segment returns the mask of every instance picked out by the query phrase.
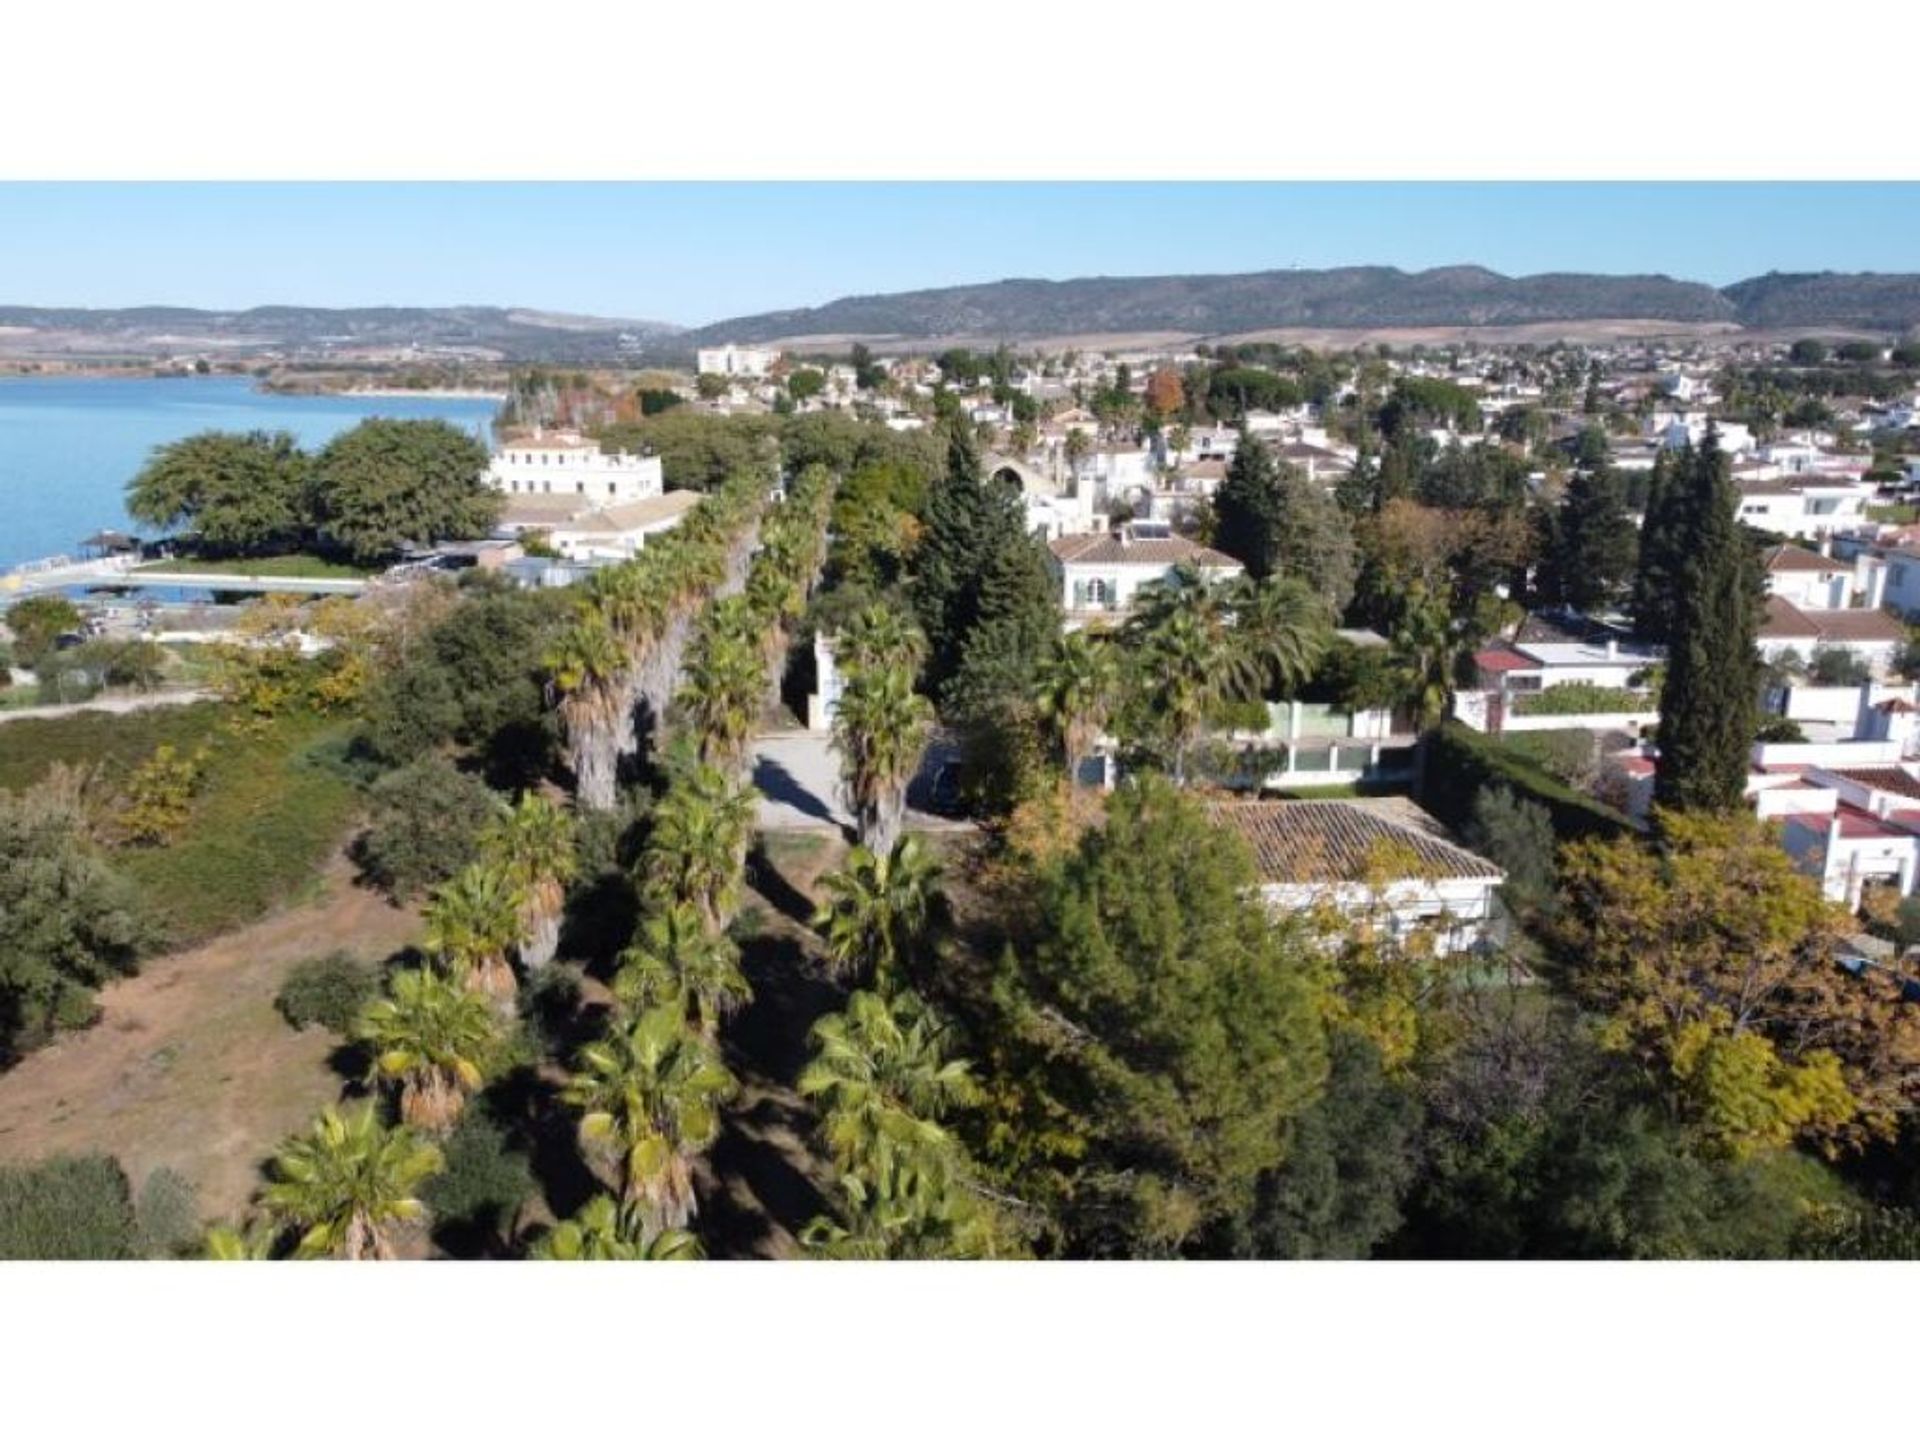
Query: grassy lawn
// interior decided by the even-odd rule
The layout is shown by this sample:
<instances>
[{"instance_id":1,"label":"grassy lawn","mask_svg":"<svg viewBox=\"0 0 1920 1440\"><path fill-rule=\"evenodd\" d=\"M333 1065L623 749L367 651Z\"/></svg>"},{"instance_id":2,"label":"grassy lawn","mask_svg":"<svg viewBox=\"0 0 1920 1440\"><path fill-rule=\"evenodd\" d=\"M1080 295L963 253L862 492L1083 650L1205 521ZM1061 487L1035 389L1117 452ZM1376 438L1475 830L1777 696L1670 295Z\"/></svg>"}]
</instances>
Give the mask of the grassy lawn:
<instances>
[{"instance_id":1,"label":"grassy lawn","mask_svg":"<svg viewBox=\"0 0 1920 1440\"><path fill-rule=\"evenodd\" d=\"M206 742L214 753L188 829L165 848L116 851L113 862L139 885L173 945L190 943L227 930L309 895L325 859L342 840L359 798L350 781L315 756L339 735L339 723L307 715L286 716L258 736L227 731L223 706L209 703L122 715L82 714L54 720L25 720L0 727L0 787L17 789L34 783L56 762L99 765L102 782L112 786L165 742L187 752Z\"/></svg>"},{"instance_id":2,"label":"grassy lawn","mask_svg":"<svg viewBox=\"0 0 1920 1440\"><path fill-rule=\"evenodd\" d=\"M337 725L309 716L284 719L259 737L225 736L216 741L206 789L198 798L189 831L167 847L124 853L123 866L148 895L176 944L197 940L247 922L280 906L310 897L323 862L341 840L358 805L358 795L350 781L315 758L315 751L337 736Z\"/></svg>"},{"instance_id":3,"label":"grassy lawn","mask_svg":"<svg viewBox=\"0 0 1920 1440\"><path fill-rule=\"evenodd\" d=\"M343 563L307 553L237 559L209 560L190 558L166 560L139 567L143 573L176 574L180 573L233 575L249 578L360 579L376 573L374 569Z\"/></svg>"},{"instance_id":4,"label":"grassy lawn","mask_svg":"<svg viewBox=\"0 0 1920 1440\"><path fill-rule=\"evenodd\" d=\"M1877 523L1896 525L1910 525L1920 518L1920 506L1909 504L1882 504L1865 506L1865 513L1868 519Z\"/></svg>"},{"instance_id":5,"label":"grassy lawn","mask_svg":"<svg viewBox=\"0 0 1920 1440\"><path fill-rule=\"evenodd\" d=\"M104 780L117 781L164 743L188 750L220 731L224 709L215 702L161 708L120 715L91 711L54 719L19 720L0 728L0 788L18 790L34 784L56 763L99 765ZM35 687L20 687L32 693Z\"/></svg>"}]
</instances>

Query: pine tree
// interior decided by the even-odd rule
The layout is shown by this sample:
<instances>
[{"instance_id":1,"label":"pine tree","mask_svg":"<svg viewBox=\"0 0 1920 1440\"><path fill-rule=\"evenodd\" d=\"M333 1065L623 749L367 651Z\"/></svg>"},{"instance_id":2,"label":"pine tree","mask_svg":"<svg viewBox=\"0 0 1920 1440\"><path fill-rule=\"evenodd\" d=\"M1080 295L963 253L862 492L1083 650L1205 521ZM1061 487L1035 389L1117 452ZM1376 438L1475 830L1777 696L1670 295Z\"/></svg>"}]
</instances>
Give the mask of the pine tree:
<instances>
[{"instance_id":1,"label":"pine tree","mask_svg":"<svg viewBox=\"0 0 1920 1440\"><path fill-rule=\"evenodd\" d=\"M1608 468L1578 471L1569 486L1560 515L1552 558L1558 590L1563 602L1585 613L1613 605L1635 575L1636 531L1625 509L1620 481Z\"/></svg>"},{"instance_id":2,"label":"pine tree","mask_svg":"<svg viewBox=\"0 0 1920 1440\"><path fill-rule=\"evenodd\" d=\"M1759 673L1755 640L1763 586L1756 555L1736 521L1737 498L1716 432L1711 428L1699 449L1685 449L1667 482L1676 521L1672 536L1683 559L1675 589L1666 676L1661 695L1655 803L1674 810L1732 811L1741 807L1755 725Z\"/></svg>"}]
</instances>

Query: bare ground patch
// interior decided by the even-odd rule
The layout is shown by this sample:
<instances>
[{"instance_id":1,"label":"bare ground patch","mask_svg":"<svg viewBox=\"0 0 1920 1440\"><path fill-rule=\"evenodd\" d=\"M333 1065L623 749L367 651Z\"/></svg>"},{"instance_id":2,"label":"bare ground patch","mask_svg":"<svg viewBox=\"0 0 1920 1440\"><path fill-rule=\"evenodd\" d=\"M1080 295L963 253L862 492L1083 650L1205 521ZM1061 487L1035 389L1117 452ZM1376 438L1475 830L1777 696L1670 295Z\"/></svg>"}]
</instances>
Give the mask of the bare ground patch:
<instances>
[{"instance_id":1,"label":"bare ground patch","mask_svg":"<svg viewBox=\"0 0 1920 1440\"><path fill-rule=\"evenodd\" d=\"M338 1041L323 1031L294 1032L273 1008L274 997L293 963L340 947L377 961L414 940L418 918L353 883L349 865L337 855L325 869L316 898L199 946L152 959L141 974L108 987L101 995L102 1016L94 1026L31 1055L0 1078L0 1162L99 1149L118 1157L136 1190L155 1167L169 1166L197 1185L201 1213L209 1219L237 1215L259 1182L259 1165L279 1141L340 1094L340 1079L327 1062Z\"/></svg>"}]
</instances>

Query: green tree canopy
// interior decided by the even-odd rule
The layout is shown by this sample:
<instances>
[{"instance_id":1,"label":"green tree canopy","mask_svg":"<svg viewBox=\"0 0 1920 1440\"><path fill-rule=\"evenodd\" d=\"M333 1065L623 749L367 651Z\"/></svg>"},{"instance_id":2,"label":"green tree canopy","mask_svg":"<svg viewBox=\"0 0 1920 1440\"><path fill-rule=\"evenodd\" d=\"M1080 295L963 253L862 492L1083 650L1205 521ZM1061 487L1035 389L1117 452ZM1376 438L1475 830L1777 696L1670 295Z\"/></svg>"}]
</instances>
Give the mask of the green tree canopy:
<instances>
[{"instance_id":1,"label":"green tree canopy","mask_svg":"<svg viewBox=\"0 0 1920 1440\"><path fill-rule=\"evenodd\" d=\"M407 545L484 536L499 514L504 499L484 481L490 457L484 444L443 421L370 419L332 440L315 459L313 486L315 526L325 540L363 562L375 562L394 555Z\"/></svg>"},{"instance_id":2,"label":"green tree canopy","mask_svg":"<svg viewBox=\"0 0 1920 1440\"><path fill-rule=\"evenodd\" d=\"M1086 833L1077 849L1038 877L1032 931L1007 955L995 994L1004 1010L989 1025L1033 1104L1001 1137L1018 1151L1027 1124L1064 1125L1073 1138L1044 1167L1024 1162L1019 1183L1042 1186L1066 1226L1065 1246L1075 1254L1171 1254L1205 1246L1207 1236L1252 1205L1258 1179L1285 1160L1290 1122L1321 1093L1328 1067L1317 954L1304 935L1274 922L1256 897L1252 861L1240 839L1211 823L1202 804L1149 776L1114 793L1104 828Z\"/></svg>"},{"instance_id":3,"label":"green tree canopy","mask_svg":"<svg viewBox=\"0 0 1920 1440\"><path fill-rule=\"evenodd\" d=\"M248 433L204 432L159 447L127 486L126 509L136 520L163 530L185 529L193 532L202 546L218 552L248 553L296 547L310 528L310 462L290 433L256 431Z\"/></svg>"}]
</instances>

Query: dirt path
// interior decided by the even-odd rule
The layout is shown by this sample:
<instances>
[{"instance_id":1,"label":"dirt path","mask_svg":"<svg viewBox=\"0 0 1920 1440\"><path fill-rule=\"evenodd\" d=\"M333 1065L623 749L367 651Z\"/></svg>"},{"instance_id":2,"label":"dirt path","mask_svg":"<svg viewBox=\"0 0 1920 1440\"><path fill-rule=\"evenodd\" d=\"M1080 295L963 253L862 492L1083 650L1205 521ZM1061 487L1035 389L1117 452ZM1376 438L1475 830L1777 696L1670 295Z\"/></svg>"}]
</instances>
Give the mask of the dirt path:
<instances>
[{"instance_id":1,"label":"dirt path","mask_svg":"<svg viewBox=\"0 0 1920 1440\"><path fill-rule=\"evenodd\" d=\"M119 1158L137 1192L150 1170L168 1165L196 1184L203 1216L235 1216L259 1183L258 1165L278 1142L338 1095L341 1082L327 1062L337 1042L322 1031L294 1032L272 1007L280 982L294 963L339 947L376 961L414 940L418 918L353 885L350 866L337 856L325 870L319 898L195 948L151 960L142 974L105 989L99 1023L32 1055L0 1078L0 1162L35 1159L56 1153L103 1150Z\"/></svg>"}]
</instances>

